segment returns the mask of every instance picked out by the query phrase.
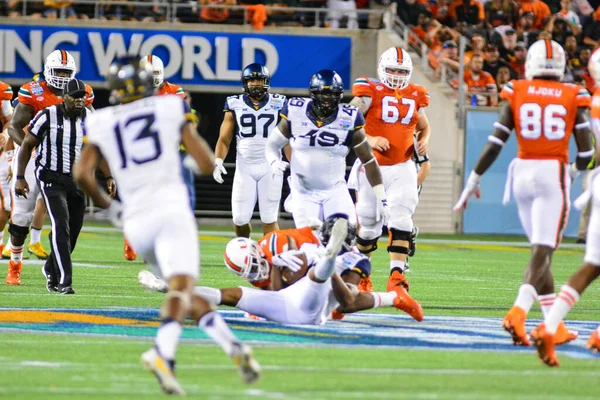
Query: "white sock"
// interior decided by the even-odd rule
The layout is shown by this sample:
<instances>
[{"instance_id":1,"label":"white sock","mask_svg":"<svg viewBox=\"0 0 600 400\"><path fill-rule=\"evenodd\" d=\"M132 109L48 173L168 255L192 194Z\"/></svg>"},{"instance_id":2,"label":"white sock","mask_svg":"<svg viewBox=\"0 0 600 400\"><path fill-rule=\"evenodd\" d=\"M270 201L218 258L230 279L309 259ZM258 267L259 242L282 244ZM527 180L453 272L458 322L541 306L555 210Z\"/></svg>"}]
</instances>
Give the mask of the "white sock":
<instances>
[{"instance_id":1,"label":"white sock","mask_svg":"<svg viewBox=\"0 0 600 400\"><path fill-rule=\"evenodd\" d=\"M557 328L559 324L566 316L573 306L579 301L580 297L579 293L574 289L567 285L563 285L558 295L551 310L545 319L545 323L547 331L552 334L556 333Z\"/></svg>"},{"instance_id":2,"label":"white sock","mask_svg":"<svg viewBox=\"0 0 600 400\"><path fill-rule=\"evenodd\" d=\"M4 242L4 230L0 231L0 244L3 244Z\"/></svg>"},{"instance_id":3,"label":"white sock","mask_svg":"<svg viewBox=\"0 0 600 400\"><path fill-rule=\"evenodd\" d=\"M556 299L556 293L550 293L552 294L542 295L538 295L538 299L543 315L544 319L547 317Z\"/></svg>"},{"instance_id":4,"label":"white sock","mask_svg":"<svg viewBox=\"0 0 600 400\"><path fill-rule=\"evenodd\" d=\"M537 293L534 287L530 284L522 284L519 289L518 295L514 303L514 306L517 306L523 309L528 314L530 310L537 297Z\"/></svg>"},{"instance_id":5,"label":"white sock","mask_svg":"<svg viewBox=\"0 0 600 400\"><path fill-rule=\"evenodd\" d=\"M30 245L40 242L41 238L41 229L37 229L32 227L30 233Z\"/></svg>"},{"instance_id":6,"label":"white sock","mask_svg":"<svg viewBox=\"0 0 600 400\"><path fill-rule=\"evenodd\" d=\"M335 258L323 258L319 260L314 268L314 274L317 279L322 281L326 281L328 279L332 276L335 269Z\"/></svg>"},{"instance_id":7,"label":"white sock","mask_svg":"<svg viewBox=\"0 0 600 400\"><path fill-rule=\"evenodd\" d=\"M23 251L24 246L23 245L17 246L11 243L11 248L10 246L11 252L11 260L15 263L21 262L22 261Z\"/></svg>"},{"instance_id":8,"label":"white sock","mask_svg":"<svg viewBox=\"0 0 600 400\"><path fill-rule=\"evenodd\" d=\"M399 269L403 274L406 269L406 261L398 260L390 260L390 271L394 269L395 268Z\"/></svg>"},{"instance_id":9,"label":"white sock","mask_svg":"<svg viewBox=\"0 0 600 400\"><path fill-rule=\"evenodd\" d=\"M178 322L172 320L164 323L160 326L157 334L155 343L159 353L165 360L171 361L175 359L176 348L183 329L182 325Z\"/></svg>"},{"instance_id":10,"label":"white sock","mask_svg":"<svg viewBox=\"0 0 600 400\"><path fill-rule=\"evenodd\" d=\"M392 306L394 304L394 300L397 296L397 293L393 291L389 292L372 292L368 294L371 294L374 300L374 304L373 308L386 307Z\"/></svg>"},{"instance_id":11,"label":"white sock","mask_svg":"<svg viewBox=\"0 0 600 400\"><path fill-rule=\"evenodd\" d=\"M11 237L9 234L9 239L8 239L6 244L5 249L11 250L12 247L11 242Z\"/></svg>"},{"instance_id":12,"label":"white sock","mask_svg":"<svg viewBox=\"0 0 600 400\"><path fill-rule=\"evenodd\" d=\"M211 311L202 316L199 321L198 326L220 346L227 355L231 356L233 345L239 342L222 317L217 311Z\"/></svg>"},{"instance_id":13,"label":"white sock","mask_svg":"<svg viewBox=\"0 0 600 400\"><path fill-rule=\"evenodd\" d=\"M198 286L194 288L194 294L195 294L203 298L209 302L215 305L221 305L222 296L221 291L218 289L207 287Z\"/></svg>"}]
</instances>

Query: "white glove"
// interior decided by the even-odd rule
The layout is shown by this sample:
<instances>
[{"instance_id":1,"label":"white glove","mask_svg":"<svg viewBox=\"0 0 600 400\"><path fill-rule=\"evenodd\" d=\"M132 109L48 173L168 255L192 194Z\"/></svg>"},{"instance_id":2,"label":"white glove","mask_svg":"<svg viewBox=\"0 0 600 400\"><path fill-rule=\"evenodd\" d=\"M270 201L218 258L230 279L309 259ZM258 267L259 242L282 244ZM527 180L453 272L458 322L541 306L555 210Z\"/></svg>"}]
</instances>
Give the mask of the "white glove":
<instances>
[{"instance_id":1,"label":"white glove","mask_svg":"<svg viewBox=\"0 0 600 400\"><path fill-rule=\"evenodd\" d=\"M292 250L273 256L272 261L273 265L279 268L289 268L292 272L296 272L300 270L303 264L302 259L298 256L305 254L299 250Z\"/></svg>"},{"instance_id":2,"label":"white glove","mask_svg":"<svg viewBox=\"0 0 600 400\"><path fill-rule=\"evenodd\" d=\"M223 165L223 159L219 158L216 158L215 161L214 166L213 177L215 181L221 184L225 181L221 176L227 174L227 172Z\"/></svg>"},{"instance_id":3,"label":"white glove","mask_svg":"<svg viewBox=\"0 0 600 400\"><path fill-rule=\"evenodd\" d=\"M377 221L378 223L381 219L383 224L383 225L387 225L388 222L391 217L391 211L389 205L388 207L387 199L383 199L380 203Z\"/></svg>"},{"instance_id":4,"label":"white glove","mask_svg":"<svg viewBox=\"0 0 600 400\"><path fill-rule=\"evenodd\" d=\"M122 228L122 218L121 220L123 210L121 202L120 202L116 200L112 200L108 208L107 209L110 222L116 227L118 228Z\"/></svg>"},{"instance_id":5,"label":"white glove","mask_svg":"<svg viewBox=\"0 0 600 400\"><path fill-rule=\"evenodd\" d=\"M570 164L569 165L568 172L572 182L579 176L582 171L579 171L576 166L576 163L574 162Z\"/></svg>"},{"instance_id":6,"label":"white glove","mask_svg":"<svg viewBox=\"0 0 600 400\"><path fill-rule=\"evenodd\" d=\"M481 197L479 184L480 176L473 171L469 177L465 187L458 201L453 209L456 211L459 211L466 208L467 202L470 196L475 195L477 199Z\"/></svg>"},{"instance_id":7,"label":"white glove","mask_svg":"<svg viewBox=\"0 0 600 400\"><path fill-rule=\"evenodd\" d=\"M184 158L183 162L183 166L188 169L192 171L195 175L199 175L203 174L199 167L195 160L191 155L187 154Z\"/></svg>"},{"instance_id":8,"label":"white glove","mask_svg":"<svg viewBox=\"0 0 600 400\"><path fill-rule=\"evenodd\" d=\"M276 160L272 162L270 166L274 175L283 175L289 165L289 163L281 160Z\"/></svg>"}]
</instances>

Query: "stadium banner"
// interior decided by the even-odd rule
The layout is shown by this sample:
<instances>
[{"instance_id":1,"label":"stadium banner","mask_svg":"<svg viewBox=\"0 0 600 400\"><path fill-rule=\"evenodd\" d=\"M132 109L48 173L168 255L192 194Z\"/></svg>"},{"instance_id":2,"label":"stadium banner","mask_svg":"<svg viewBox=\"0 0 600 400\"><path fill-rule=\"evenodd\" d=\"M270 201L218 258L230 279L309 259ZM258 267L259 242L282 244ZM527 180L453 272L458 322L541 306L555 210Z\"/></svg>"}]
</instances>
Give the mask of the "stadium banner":
<instances>
[{"instance_id":1,"label":"stadium banner","mask_svg":"<svg viewBox=\"0 0 600 400\"><path fill-rule=\"evenodd\" d=\"M312 74L322 69L334 69L340 74L347 89L351 89L352 36L321 36L309 35L195 31L179 24L177 29L166 30L155 25L136 24L133 28L94 26L71 26L15 24L0 26L0 79L15 84L30 80L35 73L42 71L45 57L52 51L58 48L69 51L74 57L78 66L77 77L89 83L102 83L111 61L117 56L128 54L154 54L159 56L165 64L165 78L186 87L200 90L218 87L239 87L241 72L244 66L253 62L265 63L272 75L271 86L278 88L301 89L306 92Z\"/></svg>"},{"instance_id":2,"label":"stadium banner","mask_svg":"<svg viewBox=\"0 0 600 400\"><path fill-rule=\"evenodd\" d=\"M502 202L509 163L517 156L517 143L513 133L492 166L484 175L481 180L481 199L473 199L469 201L468 206L464 213L463 226L463 232L471 234L524 234L518 215L516 204L513 193L510 203L504 207ZM485 110L473 108L466 111L465 139L464 184L488 140L489 136L493 129L493 124L498 116L497 111ZM568 223L563 236L577 237L580 212L571 206ZM570 197L572 203L582 192L582 174L572 184ZM573 140L570 150L570 160L574 162L576 155L576 147Z\"/></svg>"}]
</instances>

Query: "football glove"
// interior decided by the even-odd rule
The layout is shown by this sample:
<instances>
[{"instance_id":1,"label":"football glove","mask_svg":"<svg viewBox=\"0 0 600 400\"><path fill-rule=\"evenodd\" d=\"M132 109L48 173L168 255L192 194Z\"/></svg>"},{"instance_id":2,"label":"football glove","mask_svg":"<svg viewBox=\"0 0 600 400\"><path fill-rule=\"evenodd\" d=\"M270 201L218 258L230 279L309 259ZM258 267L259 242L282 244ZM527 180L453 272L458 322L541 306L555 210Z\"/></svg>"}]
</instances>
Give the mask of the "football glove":
<instances>
[{"instance_id":1,"label":"football glove","mask_svg":"<svg viewBox=\"0 0 600 400\"><path fill-rule=\"evenodd\" d=\"M280 160L274 160L271 164L270 166L274 175L283 175L288 167L290 163Z\"/></svg>"},{"instance_id":2,"label":"football glove","mask_svg":"<svg viewBox=\"0 0 600 400\"><path fill-rule=\"evenodd\" d=\"M381 219L383 225L387 225L388 222L391 217L391 211L386 199L382 199L380 203L378 211L378 217L377 219L378 223Z\"/></svg>"},{"instance_id":3,"label":"football glove","mask_svg":"<svg viewBox=\"0 0 600 400\"><path fill-rule=\"evenodd\" d=\"M303 264L302 259L298 256L305 254L299 250L292 250L273 256L272 261L273 265L279 268L287 268L294 272L298 272L302 268Z\"/></svg>"},{"instance_id":4,"label":"football glove","mask_svg":"<svg viewBox=\"0 0 600 400\"><path fill-rule=\"evenodd\" d=\"M481 177L473 171L469 177L466 184L464 189L458 201L454 207L454 211L459 211L466 208L468 200L470 196L475 195L478 200L481 196L479 182Z\"/></svg>"},{"instance_id":5,"label":"football glove","mask_svg":"<svg viewBox=\"0 0 600 400\"><path fill-rule=\"evenodd\" d=\"M570 164L569 165L568 172L572 182L579 176L582 171L580 171L578 170L575 162L574 162Z\"/></svg>"},{"instance_id":6,"label":"football glove","mask_svg":"<svg viewBox=\"0 0 600 400\"><path fill-rule=\"evenodd\" d=\"M227 174L227 172L223 165L223 159L219 158L216 158L215 161L214 166L213 177L215 181L221 184L225 181L224 180L222 176Z\"/></svg>"},{"instance_id":7,"label":"football glove","mask_svg":"<svg viewBox=\"0 0 600 400\"><path fill-rule=\"evenodd\" d=\"M121 202L120 202L116 200L112 200L108 208L107 209L110 222L116 227L118 228L122 228L122 211L123 211Z\"/></svg>"}]
</instances>

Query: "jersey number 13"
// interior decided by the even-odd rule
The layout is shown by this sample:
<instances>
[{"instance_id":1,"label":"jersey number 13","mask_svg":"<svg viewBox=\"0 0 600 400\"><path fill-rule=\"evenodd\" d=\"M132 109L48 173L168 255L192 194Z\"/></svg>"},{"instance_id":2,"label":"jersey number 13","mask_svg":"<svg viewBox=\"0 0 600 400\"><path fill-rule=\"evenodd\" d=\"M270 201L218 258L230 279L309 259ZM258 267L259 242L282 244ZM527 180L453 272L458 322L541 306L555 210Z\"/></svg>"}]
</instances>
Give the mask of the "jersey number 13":
<instances>
[{"instance_id":1,"label":"jersey number 13","mask_svg":"<svg viewBox=\"0 0 600 400\"><path fill-rule=\"evenodd\" d=\"M147 114L137 115L126 120L123 124L117 123L114 128L115 137L117 144L121 161L121 169L126 169L130 161L138 165L153 161L160 157L162 150L160 141L158 135L158 131L153 128L156 116L152 113Z\"/></svg>"}]
</instances>

